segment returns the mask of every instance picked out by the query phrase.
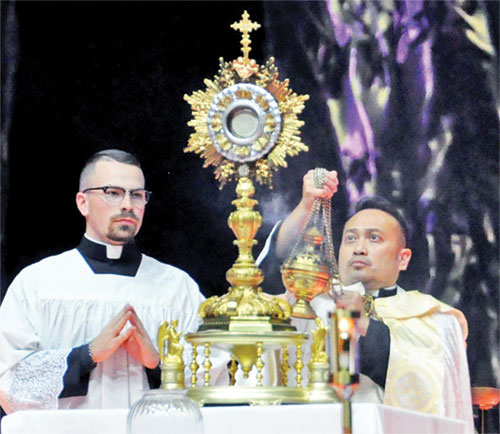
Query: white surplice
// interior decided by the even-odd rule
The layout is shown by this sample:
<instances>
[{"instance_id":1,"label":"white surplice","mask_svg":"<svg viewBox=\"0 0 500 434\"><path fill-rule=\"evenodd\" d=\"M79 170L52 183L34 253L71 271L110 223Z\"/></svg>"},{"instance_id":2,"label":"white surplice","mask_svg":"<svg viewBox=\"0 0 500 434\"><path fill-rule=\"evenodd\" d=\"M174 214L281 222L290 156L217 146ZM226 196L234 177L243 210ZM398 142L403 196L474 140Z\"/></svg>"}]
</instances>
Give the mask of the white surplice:
<instances>
[{"instance_id":1,"label":"white surplice","mask_svg":"<svg viewBox=\"0 0 500 434\"><path fill-rule=\"evenodd\" d=\"M141 397L143 391L149 389L145 368L122 348L107 360L99 364L91 373L87 395L57 399L63 388L63 376L67 368L67 357L73 348L86 344L93 340L113 317L128 303L133 306L155 345L158 328L163 321L179 320L178 330L184 333L195 332L199 326L198 308L204 298L194 280L187 273L143 254L137 274L133 277L111 274L95 274L78 251L74 249L48 258L23 269L12 283L0 308L0 403L7 412L23 409L86 408L125 408ZM223 363L214 363L212 378L217 382L222 371ZM190 355L190 346L184 342L184 355L187 375Z\"/></svg>"}]
</instances>

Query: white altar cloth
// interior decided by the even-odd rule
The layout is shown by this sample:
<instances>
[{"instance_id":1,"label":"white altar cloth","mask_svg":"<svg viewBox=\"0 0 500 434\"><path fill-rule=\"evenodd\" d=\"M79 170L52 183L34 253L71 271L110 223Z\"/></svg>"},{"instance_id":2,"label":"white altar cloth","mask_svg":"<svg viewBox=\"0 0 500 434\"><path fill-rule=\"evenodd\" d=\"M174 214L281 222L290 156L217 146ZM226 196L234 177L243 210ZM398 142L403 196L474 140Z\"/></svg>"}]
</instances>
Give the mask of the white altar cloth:
<instances>
[{"instance_id":1,"label":"white altar cloth","mask_svg":"<svg viewBox=\"0 0 500 434\"><path fill-rule=\"evenodd\" d=\"M340 404L311 404L306 405L256 406L222 406L202 408L204 427L204 434L342 434L342 408ZM3 417L1 434L125 434L128 409L116 410L36 410L20 411ZM462 421L439 417L377 404L358 403L353 405L353 434L418 434L433 433L466 434L466 424Z\"/></svg>"}]
</instances>

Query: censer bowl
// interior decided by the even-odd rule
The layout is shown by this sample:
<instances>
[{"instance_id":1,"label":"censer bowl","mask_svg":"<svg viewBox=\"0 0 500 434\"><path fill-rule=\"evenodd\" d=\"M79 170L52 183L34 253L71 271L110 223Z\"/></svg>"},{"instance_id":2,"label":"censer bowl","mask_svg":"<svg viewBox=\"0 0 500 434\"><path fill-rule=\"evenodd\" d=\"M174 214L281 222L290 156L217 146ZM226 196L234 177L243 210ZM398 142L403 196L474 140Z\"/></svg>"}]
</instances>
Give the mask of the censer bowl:
<instances>
[{"instance_id":1,"label":"censer bowl","mask_svg":"<svg viewBox=\"0 0 500 434\"><path fill-rule=\"evenodd\" d=\"M310 300L320 294L327 292L331 285L331 276L326 267L320 266L303 266L299 267L289 267L283 266L281 270L283 285L298 299L292 307L291 316L299 318L313 319L317 317L313 309L309 304Z\"/></svg>"}]
</instances>

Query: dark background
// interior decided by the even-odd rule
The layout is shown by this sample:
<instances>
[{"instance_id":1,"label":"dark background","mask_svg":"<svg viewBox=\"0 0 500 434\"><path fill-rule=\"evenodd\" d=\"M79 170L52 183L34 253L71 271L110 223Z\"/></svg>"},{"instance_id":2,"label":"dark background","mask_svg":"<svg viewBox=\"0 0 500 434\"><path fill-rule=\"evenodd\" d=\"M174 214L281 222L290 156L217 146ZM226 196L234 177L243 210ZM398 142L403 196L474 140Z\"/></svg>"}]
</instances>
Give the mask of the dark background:
<instances>
[{"instance_id":1,"label":"dark background","mask_svg":"<svg viewBox=\"0 0 500 434\"><path fill-rule=\"evenodd\" d=\"M194 3L156 2L138 4L133 2L18 2L14 6L17 23L17 64L13 82L3 86L4 94L12 98L3 111L4 121L11 120L4 151L6 158L3 170L3 214L4 219L2 291L22 267L46 256L74 247L79 241L85 227L74 200L78 187L79 173L86 159L97 150L119 147L135 154L141 162L147 179L147 186L153 193L138 240L144 252L188 271L207 295L226 292L224 274L236 256L232 233L226 223L235 194L233 185L220 192L211 170L204 170L198 155L182 153L192 129L186 125L192 114L183 96L203 87L203 80L217 74L219 56L231 60L240 54L239 34L229 27L246 8L254 19L262 20L261 3L205 2ZM265 31L256 34L252 55L262 57L260 49ZM2 2L4 20L8 5Z\"/></svg>"},{"instance_id":2,"label":"dark background","mask_svg":"<svg viewBox=\"0 0 500 434\"><path fill-rule=\"evenodd\" d=\"M182 152L193 129L187 126L192 112L182 96L204 88L203 80L217 74L219 56L228 61L240 55L240 35L229 27L245 10L263 27L252 34L252 57L259 63L272 54L276 59L282 79L289 77L293 91L311 96L301 117L306 121L301 134L310 151L288 159L289 168L278 171L272 192L266 187L256 188L264 223L257 237L261 246L273 223L291 210L300 199L301 179L308 169L320 166L338 170L342 185L333 200L334 240L338 240L343 222L352 209L353 198L367 193L370 182L374 191L393 200L406 214L413 232L410 242L414 254L410 268L399 280L406 289L419 289L463 310L469 322L468 354L472 385L498 387L499 310L498 276L498 1L462 1L462 9L472 15L482 11L491 40L492 52L487 54L465 36L470 27L456 12L454 0L425 1L420 12L408 15L409 2L394 2L393 24L383 33L390 54L382 54L378 40L368 27L358 26L364 8L383 13L382 2L368 2L341 17L347 27L359 29L361 36L342 44L325 2L262 2L258 1L150 2L1 2L2 33L1 222L1 296L20 269L47 256L75 247L85 227L74 201L81 167L90 155L104 148L119 148L134 153L142 163L148 187L153 193L138 240L143 252L186 270L199 284L205 296L225 293L228 285L223 276L237 256L233 235L226 222L235 194L232 182L220 192L211 168L203 169L200 157ZM349 106L347 80L351 48L357 49L362 88L368 89L377 77L387 81L392 91L382 117L376 119L364 100L374 133L376 173L367 170L368 152L360 158L347 159L330 118L327 102L335 97ZM422 44L431 40L433 96L424 111L421 99ZM420 37L408 45L409 57L404 61L396 58L410 22L420 29ZM498 432L498 407L488 413L487 432ZM346 125L356 129L359 119L346 109ZM429 145L433 139L443 147L438 159ZM441 138L450 133L452 142L445 149ZM412 18L408 21L395 21L398 14Z\"/></svg>"}]
</instances>

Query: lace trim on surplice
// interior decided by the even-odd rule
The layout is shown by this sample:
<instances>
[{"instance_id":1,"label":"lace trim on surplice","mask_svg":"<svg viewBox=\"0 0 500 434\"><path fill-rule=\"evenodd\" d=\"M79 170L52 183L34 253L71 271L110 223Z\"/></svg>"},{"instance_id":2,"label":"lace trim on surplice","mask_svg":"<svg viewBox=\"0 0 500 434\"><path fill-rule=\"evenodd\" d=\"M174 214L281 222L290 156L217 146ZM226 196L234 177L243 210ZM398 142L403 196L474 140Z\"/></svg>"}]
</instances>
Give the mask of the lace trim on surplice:
<instances>
[{"instance_id":1,"label":"lace trim on surplice","mask_svg":"<svg viewBox=\"0 0 500 434\"><path fill-rule=\"evenodd\" d=\"M67 369L67 358L71 350L45 350L36 352L25 358L15 367L13 380L8 395L8 401L11 408L16 410L39 409L56 409L58 405L58 397L64 386L63 381L63 377Z\"/></svg>"}]
</instances>

